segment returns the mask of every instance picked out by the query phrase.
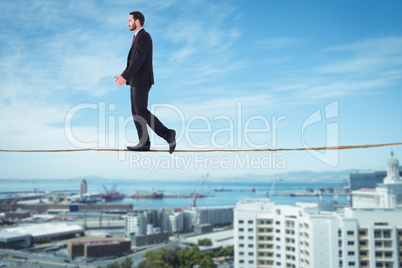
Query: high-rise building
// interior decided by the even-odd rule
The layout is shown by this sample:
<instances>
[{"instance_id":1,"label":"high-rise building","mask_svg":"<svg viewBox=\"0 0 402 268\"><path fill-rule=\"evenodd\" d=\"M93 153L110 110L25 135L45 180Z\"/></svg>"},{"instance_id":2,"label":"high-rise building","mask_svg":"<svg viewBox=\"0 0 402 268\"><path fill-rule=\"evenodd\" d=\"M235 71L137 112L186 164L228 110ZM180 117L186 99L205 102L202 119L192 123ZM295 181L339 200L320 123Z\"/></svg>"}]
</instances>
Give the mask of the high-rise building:
<instances>
[{"instance_id":1,"label":"high-rise building","mask_svg":"<svg viewBox=\"0 0 402 268\"><path fill-rule=\"evenodd\" d=\"M126 229L126 233L131 234L133 234L137 236L141 235L145 235L146 233L147 224L146 217L145 213L142 210L141 212L129 213L126 218L126 226L125 224Z\"/></svg>"},{"instance_id":2,"label":"high-rise building","mask_svg":"<svg viewBox=\"0 0 402 268\"><path fill-rule=\"evenodd\" d=\"M299 203L294 206L286 205L276 205L268 200L251 199L239 202L235 210L234 232L235 248L235 268L246 268L291 267L295 268L322 267L334 268L343 267L402 267L402 221L402 211L391 209L363 209L345 208L344 212L328 211L333 209L333 205L324 203L310 204Z\"/></svg>"},{"instance_id":3,"label":"high-rise building","mask_svg":"<svg viewBox=\"0 0 402 268\"><path fill-rule=\"evenodd\" d=\"M82 195L86 194L88 189L87 188L87 183L85 179L83 179L80 186L80 194Z\"/></svg>"},{"instance_id":4,"label":"high-rise building","mask_svg":"<svg viewBox=\"0 0 402 268\"><path fill-rule=\"evenodd\" d=\"M387 175L384 180L376 189L365 189L353 192L354 208L347 207L335 212L333 203L298 203L292 206L288 205L277 205L268 199L250 199L238 202L234 212L235 268L261 268L278 267L295 268L324 267L328 268L383 267L402 267L402 180L399 174L399 161L392 155L387 161Z\"/></svg>"},{"instance_id":5,"label":"high-rise building","mask_svg":"<svg viewBox=\"0 0 402 268\"><path fill-rule=\"evenodd\" d=\"M169 216L170 220L171 232L174 233L180 232L184 230L184 213L182 212L178 212L174 213Z\"/></svg>"}]
</instances>

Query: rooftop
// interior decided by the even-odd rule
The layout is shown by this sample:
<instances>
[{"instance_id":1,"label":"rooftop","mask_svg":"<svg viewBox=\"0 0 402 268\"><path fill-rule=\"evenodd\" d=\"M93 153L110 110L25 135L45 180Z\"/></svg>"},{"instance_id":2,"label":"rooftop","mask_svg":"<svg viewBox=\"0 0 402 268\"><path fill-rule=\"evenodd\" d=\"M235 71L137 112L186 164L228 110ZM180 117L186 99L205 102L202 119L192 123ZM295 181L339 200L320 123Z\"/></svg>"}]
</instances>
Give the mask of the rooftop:
<instances>
[{"instance_id":1,"label":"rooftop","mask_svg":"<svg viewBox=\"0 0 402 268\"><path fill-rule=\"evenodd\" d=\"M358 190L357 190L354 192L363 193L375 193L376 191L375 187L374 189L372 188L363 188Z\"/></svg>"},{"instance_id":2,"label":"rooftop","mask_svg":"<svg viewBox=\"0 0 402 268\"><path fill-rule=\"evenodd\" d=\"M60 233L81 232L83 231L82 227L81 227L77 225L57 224L48 223L44 224L38 224L12 228L8 228L3 231L10 233L30 234L35 237L40 236L56 234Z\"/></svg>"},{"instance_id":3,"label":"rooftop","mask_svg":"<svg viewBox=\"0 0 402 268\"><path fill-rule=\"evenodd\" d=\"M123 237L113 237L111 238L101 238L87 239L83 239L69 240L69 243L74 244L89 244L94 243L105 244L116 243L120 241L127 241L127 239Z\"/></svg>"},{"instance_id":4,"label":"rooftop","mask_svg":"<svg viewBox=\"0 0 402 268\"><path fill-rule=\"evenodd\" d=\"M234 244L234 229L230 230L216 232L189 237L185 237L181 239L181 244L186 244L197 245L199 239L203 239L207 238L211 239L212 243L211 249L212 248L218 248L222 247L233 246Z\"/></svg>"}]
</instances>

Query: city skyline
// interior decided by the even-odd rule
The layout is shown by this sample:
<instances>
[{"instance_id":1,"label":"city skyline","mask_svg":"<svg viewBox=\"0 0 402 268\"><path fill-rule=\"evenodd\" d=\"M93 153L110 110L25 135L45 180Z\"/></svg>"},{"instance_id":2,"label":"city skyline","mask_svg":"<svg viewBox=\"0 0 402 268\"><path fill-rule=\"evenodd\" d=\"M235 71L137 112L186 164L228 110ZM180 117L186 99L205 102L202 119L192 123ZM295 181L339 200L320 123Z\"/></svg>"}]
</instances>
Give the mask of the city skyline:
<instances>
[{"instance_id":1,"label":"city skyline","mask_svg":"<svg viewBox=\"0 0 402 268\"><path fill-rule=\"evenodd\" d=\"M155 82L150 93L150 107L167 126L178 131L178 150L289 148L375 144L401 142L398 107L401 98L402 56L401 3L368 1L325 3L318 1L303 3L294 1L278 2L271 1L256 5L233 1L228 3L169 1L121 1L117 4L90 0L66 4L42 1L28 4L24 1L5 2L0 4L1 25L0 30L0 82L2 86L0 97L1 124L0 149L36 149L123 148L136 142L129 106L128 87L118 88L112 78L123 71L132 36L127 26L128 12L139 10L145 14L145 28L153 37ZM195 177L210 173L212 178L239 176L245 174L270 175L303 170L326 171L382 169L391 150L398 157L402 157L402 146L391 147L320 152L310 151L285 152L193 153L176 153L171 156L165 153L84 152L74 153L0 153L1 178L69 178L94 176L123 179L144 178L150 180ZM167 145L152 133L151 140L153 149L167 149Z\"/></svg>"}]
</instances>

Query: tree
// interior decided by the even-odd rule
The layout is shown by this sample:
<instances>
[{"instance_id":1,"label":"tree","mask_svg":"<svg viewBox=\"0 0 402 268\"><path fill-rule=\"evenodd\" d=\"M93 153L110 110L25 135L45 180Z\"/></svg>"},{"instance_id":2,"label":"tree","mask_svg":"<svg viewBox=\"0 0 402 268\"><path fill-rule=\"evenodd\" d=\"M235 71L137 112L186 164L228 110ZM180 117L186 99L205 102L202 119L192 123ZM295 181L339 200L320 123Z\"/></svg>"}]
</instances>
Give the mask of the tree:
<instances>
[{"instance_id":1,"label":"tree","mask_svg":"<svg viewBox=\"0 0 402 268\"><path fill-rule=\"evenodd\" d=\"M127 257L126 258L121 264L120 263L121 268L132 268L133 264L133 260L131 258Z\"/></svg>"},{"instance_id":2,"label":"tree","mask_svg":"<svg viewBox=\"0 0 402 268\"><path fill-rule=\"evenodd\" d=\"M218 251L214 253L215 257L233 257L234 255L234 247L232 246L228 247L222 248Z\"/></svg>"},{"instance_id":3,"label":"tree","mask_svg":"<svg viewBox=\"0 0 402 268\"><path fill-rule=\"evenodd\" d=\"M212 243L211 239L207 238L203 239L199 239L198 241L198 245L201 246L208 246L212 245Z\"/></svg>"},{"instance_id":4,"label":"tree","mask_svg":"<svg viewBox=\"0 0 402 268\"><path fill-rule=\"evenodd\" d=\"M137 268L191 268L195 265L199 265L204 268L214 268L216 267L212 259L213 253L212 251L208 252L200 252L198 246L193 246L195 247L189 248L169 250L164 249L156 251L149 251L143 255L145 259L138 264Z\"/></svg>"},{"instance_id":5,"label":"tree","mask_svg":"<svg viewBox=\"0 0 402 268\"><path fill-rule=\"evenodd\" d=\"M108 268L121 268L119 263L118 262L114 262L114 263L109 264L105 267Z\"/></svg>"}]
</instances>

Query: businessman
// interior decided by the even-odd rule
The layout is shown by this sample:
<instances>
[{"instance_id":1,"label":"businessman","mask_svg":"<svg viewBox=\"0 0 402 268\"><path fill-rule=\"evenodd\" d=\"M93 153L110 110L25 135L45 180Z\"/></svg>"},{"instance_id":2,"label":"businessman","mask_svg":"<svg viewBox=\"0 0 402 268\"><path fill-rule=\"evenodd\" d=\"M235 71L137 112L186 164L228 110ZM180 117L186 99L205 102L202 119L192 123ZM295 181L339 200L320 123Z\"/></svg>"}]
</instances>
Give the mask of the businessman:
<instances>
[{"instance_id":1,"label":"businessman","mask_svg":"<svg viewBox=\"0 0 402 268\"><path fill-rule=\"evenodd\" d=\"M148 97L151 87L154 83L153 67L152 62L153 46L151 36L143 27L145 19L143 14L137 11L129 13L129 20L128 24L130 31L134 32L132 44L127 59L127 66L121 75L115 76L115 83L120 86L126 84L131 86L131 109L139 140L138 144L134 146L128 146L127 149L134 151L150 151L150 143L147 125L159 136L166 140L169 145L169 153L172 154L174 152L176 144L176 134L175 130L166 128L155 115L148 110Z\"/></svg>"}]
</instances>

